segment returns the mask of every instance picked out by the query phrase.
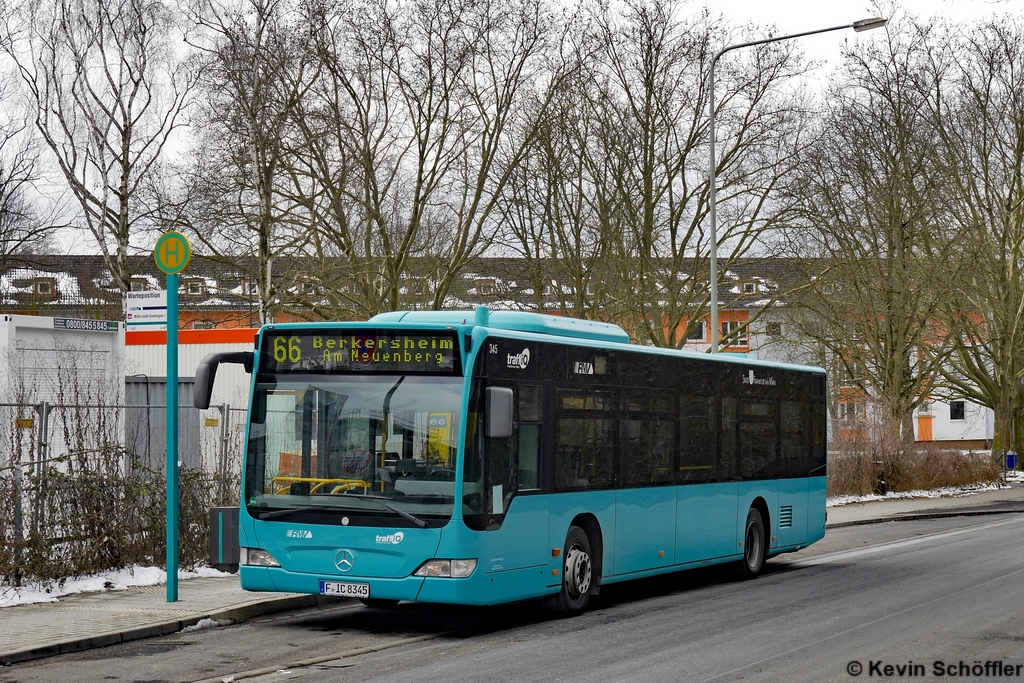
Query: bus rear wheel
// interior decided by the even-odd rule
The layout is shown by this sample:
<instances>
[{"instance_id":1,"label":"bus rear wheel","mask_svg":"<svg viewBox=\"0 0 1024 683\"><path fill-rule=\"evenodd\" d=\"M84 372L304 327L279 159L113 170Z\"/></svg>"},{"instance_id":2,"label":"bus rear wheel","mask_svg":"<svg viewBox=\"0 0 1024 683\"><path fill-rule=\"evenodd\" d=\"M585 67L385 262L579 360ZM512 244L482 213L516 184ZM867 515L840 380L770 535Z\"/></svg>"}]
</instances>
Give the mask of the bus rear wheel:
<instances>
[{"instance_id":1,"label":"bus rear wheel","mask_svg":"<svg viewBox=\"0 0 1024 683\"><path fill-rule=\"evenodd\" d=\"M744 538L744 556L740 563L742 576L749 579L755 578L762 572L767 554L766 550L764 522L760 511L755 508L751 508L748 513L745 525Z\"/></svg>"},{"instance_id":2,"label":"bus rear wheel","mask_svg":"<svg viewBox=\"0 0 1024 683\"><path fill-rule=\"evenodd\" d=\"M594 566L589 538L581 528L573 526L568 530L563 553L562 587L555 603L558 610L566 614L578 614L587 607L594 583Z\"/></svg>"}]
</instances>

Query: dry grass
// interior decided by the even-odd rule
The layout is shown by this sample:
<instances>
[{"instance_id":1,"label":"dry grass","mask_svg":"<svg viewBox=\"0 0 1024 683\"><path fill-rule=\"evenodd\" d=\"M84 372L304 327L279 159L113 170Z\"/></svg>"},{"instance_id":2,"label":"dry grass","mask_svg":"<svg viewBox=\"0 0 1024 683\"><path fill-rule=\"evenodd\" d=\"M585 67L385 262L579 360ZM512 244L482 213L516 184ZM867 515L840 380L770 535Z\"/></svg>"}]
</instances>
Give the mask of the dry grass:
<instances>
[{"instance_id":1,"label":"dry grass","mask_svg":"<svg viewBox=\"0 0 1024 683\"><path fill-rule=\"evenodd\" d=\"M881 494L892 491L928 490L943 487L951 487L994 482L1001 478L1001 465L987 452L971 451L943 448L935 444L904 443L877 436L873 438L845 439L831 445L828 462L827 496Z\"/></svg>"}]
</instances>

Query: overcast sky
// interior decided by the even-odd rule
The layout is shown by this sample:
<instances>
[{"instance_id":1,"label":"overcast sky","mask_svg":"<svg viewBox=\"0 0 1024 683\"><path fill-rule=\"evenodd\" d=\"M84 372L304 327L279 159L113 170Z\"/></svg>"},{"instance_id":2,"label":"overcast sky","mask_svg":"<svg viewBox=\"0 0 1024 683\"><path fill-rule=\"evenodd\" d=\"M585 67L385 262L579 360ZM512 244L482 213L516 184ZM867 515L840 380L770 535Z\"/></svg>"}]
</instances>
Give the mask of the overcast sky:
<instances>
[{"instance_id":1,"label":"overcast sky","mask_svg":"<svg viewBox=\"0 0 1024 683\"><path fill-rule=\"evenodd\" d=\"M749 23L765 26L775 25L774 35L790 34L847 24L857 20L874 16L892 16L866 0L716 0L712 2L697 0L697 4L709 7L712 13L720 13L738 25ZM997 14L1013 13L1024 17L1024 0L903 0L898 4L907 14L920 18L937 16L960 22L971 22ZM851 30L832 32L798 39L807 59L827 61L812 77L825 78L828 72L839 63L841 46L845 40L853 41L871 38L872 33L881 33L882 29L858 33ZM890 2L884 2L881 6L890 6Z\"/></svg>"}]
</instances>

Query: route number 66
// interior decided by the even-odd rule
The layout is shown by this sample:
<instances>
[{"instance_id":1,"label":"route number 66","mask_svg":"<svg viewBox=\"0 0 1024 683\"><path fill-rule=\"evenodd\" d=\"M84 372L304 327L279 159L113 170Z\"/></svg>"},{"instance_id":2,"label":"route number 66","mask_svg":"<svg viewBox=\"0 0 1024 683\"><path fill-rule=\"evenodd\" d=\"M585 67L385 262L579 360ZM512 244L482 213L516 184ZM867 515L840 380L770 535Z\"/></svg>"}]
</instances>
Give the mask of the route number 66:
<instances>
[{"instance_id":1,"label":"route number 66","mask_svg":"<svg viewBox=\"0 0 1024 683\"><path fill-rule=\"evenodd\" d=\"M289 337L287 340L283 337L276 337L273 344L274 358L276 362L282 362L289 361L293 363L298 363L301 359L300 339L297 337Z\"/></svg>"}]
</instances>

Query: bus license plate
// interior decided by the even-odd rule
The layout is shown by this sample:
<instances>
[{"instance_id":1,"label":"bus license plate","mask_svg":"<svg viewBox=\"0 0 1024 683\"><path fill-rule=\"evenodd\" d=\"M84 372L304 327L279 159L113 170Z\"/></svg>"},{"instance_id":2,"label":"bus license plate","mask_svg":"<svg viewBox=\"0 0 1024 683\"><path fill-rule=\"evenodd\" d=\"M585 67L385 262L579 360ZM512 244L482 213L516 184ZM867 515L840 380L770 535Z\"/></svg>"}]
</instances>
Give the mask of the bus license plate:
<instances>
[{"instance_id":1,"label":"bus license plate","mask_svg":"<svg viewBox=\"0 0 1024 683\"><path fill-rule=\"evenodd\" d=\"M341 582L319 581L319 592L323 595L362 598L370 598L370 585L361 583L345 583Z\"/></svg>"}]
</instances>

